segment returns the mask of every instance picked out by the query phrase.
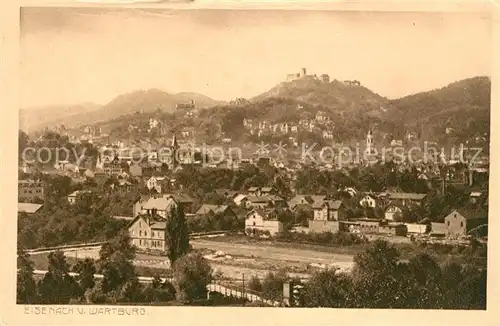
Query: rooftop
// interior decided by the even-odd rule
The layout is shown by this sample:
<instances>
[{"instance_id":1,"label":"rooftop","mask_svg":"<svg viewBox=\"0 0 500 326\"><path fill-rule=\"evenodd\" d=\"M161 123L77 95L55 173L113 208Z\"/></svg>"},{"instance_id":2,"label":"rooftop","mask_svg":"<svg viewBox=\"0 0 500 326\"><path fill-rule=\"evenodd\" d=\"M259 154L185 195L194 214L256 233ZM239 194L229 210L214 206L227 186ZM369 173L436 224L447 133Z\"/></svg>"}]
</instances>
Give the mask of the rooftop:
<instances>
[{"instance_id":1,"label":"rooftop","mask_svg":"<svg viewBox=\"0 0 500 326\"><path fill-rule=\"evenodd\" d=\"M200 208L196 213L196 214L200 215L204 215L210 212L212 212L215 214L219 214L224 212L229 206L225 205L219 205L203 204Z\"/></svg>"},{"instance_id":2,"label":"rooftop","mask_svg":"<svg viewBox=\"0 0 500 326\"><path fill-rule=\"evenodd\" d=\"M24 203L18 203L18 212L28 213L30 214L35 213L42 208L43 205L42 204Z\"/></svg>"}]
</instances>

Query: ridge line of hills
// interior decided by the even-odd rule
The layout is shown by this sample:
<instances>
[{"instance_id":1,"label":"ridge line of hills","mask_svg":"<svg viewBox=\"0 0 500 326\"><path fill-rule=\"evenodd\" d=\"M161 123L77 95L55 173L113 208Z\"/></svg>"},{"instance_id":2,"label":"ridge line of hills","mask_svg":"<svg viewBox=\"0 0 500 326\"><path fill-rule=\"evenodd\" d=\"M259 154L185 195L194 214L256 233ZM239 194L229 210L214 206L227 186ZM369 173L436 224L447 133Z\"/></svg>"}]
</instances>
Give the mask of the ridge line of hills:
<instances>
[{"instance_id":1,"label":"ridge line of hills","mask_svg":"<svg viewBox=\"0 0 500 326\"><path fill-rule=\"evenodd\" d=\"M336 80L326 82L307 76L307 77L280 83L268 91L242 102L229 103L215 100L201 94L185 92L172 94L154 88L127 93L118 96L107 104L102 106L90 103L72 106L56 106L20 111L20 128L27 132L39 130L46 126L63 124L67 127L110 121L119 117L133 114L137 112L152 113L156 112L173 113L177 104L185 104L194 99L197 108L210 110L202 110L198 118L202 120L200 124L219 122L227 127L228 123L240 124L243 118L259 118L277 121L297 118L306 111L312 113L322 109L336 118L346 120L355 120L349 127L364 127L368 124L375 123L386 129L393 129L399 126L421 129L433 135L437 129L449 128L478 130L482 132L489 132L491 82L489 77L482 76L464 79L430 91L417 93L396 99L389 99L373 92L362 85L352 85Z\"/></svg>"}]
</instances>

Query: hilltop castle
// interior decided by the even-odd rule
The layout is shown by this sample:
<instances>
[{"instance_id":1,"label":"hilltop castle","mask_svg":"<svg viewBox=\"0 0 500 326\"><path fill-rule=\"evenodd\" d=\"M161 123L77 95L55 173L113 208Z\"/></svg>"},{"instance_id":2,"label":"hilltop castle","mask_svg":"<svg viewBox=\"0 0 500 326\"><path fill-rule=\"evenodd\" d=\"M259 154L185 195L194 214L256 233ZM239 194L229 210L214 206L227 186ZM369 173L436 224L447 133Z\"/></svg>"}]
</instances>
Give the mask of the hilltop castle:
<instances>
[{"instance_id":1,"label":"hilltop castle","mask_svg":"<svg viewBox=\"0 0 500 326\"><path fill-rule=\"evenodd\" d=\"M322 74L318 79L317 75L307 75L307 71L306 68L301 68L300 72L296 73L287 74L286 79L287 82L292 81L303 78L308 77L316 79L326 83L330 83L330 78L328 74Z\"/></svg>"}]
</instances>

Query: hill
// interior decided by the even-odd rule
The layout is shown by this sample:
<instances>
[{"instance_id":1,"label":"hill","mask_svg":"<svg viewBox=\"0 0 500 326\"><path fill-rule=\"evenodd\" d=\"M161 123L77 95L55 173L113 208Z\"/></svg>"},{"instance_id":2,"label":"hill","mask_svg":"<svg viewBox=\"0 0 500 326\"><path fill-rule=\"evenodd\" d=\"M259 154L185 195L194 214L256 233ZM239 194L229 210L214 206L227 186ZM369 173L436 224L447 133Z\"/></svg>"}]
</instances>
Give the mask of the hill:
<instances>
[{"instance_id":1,"label":"hill","mask_svg":"<svg viewBox=\"0 0 500 326\"><path fill-rule=\"evenodd\" d=\"M377 115L381 113L381 107L385 107L389 104L387 99L373 92L367 88L361 85L350 85L340 81L336 80L329 82L324 82L311 76L306 77L287 82L283 82L274 87L270 90L253 98L252 101L261 101L265 99L276 97L295 100L316 106L320 106L327 107L339 112L344 111L360 111Z\"/></svg>"},{"instance_id":2,"label":"hill","mask_svg":"<svg viewBox=\"0 0 500 326\"><path fill-rule=\"evenodd\" d=\"M63 124L67 127L76 127L85 124L92 124L97 122L108 121L124 115L128 115L137 112L152 112L159 109L163 112L173 112L177 104L188 103L193 99L197 107L204 108L216 105L222 103L201 94L184 92L185 93L170 94L157 89L146 89L120 95L107 104L103 106L95 104L83 104L71 106L55 106L25 109L20 111L20 129L28 131L37 131L46 127Z\"/></svg>"},{"instance_id":3,"label":"hill","mask_svg":"<svg viewBox=\"0 0 500 326\"><path fill-rule=\"evenodd\" d=\"M465 141L471 138L475 138L477 134L489 133L490 113L491 80L487 77L474 77L452 83L442 88L426 92L419 93L390 101L390 109L382 116L384 120L415 129L422 129L423 132L438 138L453 137L460 141ZM449 128L448 133L445 128Z\"/></svg>"},{"instance_id":4,"label":"hill","mask_svg":"<svg viewBox=\"0 0 500 326\"><path fill-rule=\"evenodd\" d=\"M59 125L63 124L66 126L74 126L75 124L86 123L92 123L93 113L101 109L103 106L93 103L82 103L84 104L70 105L59 105L39 107L32 107L21 109L19 112L19 120L20 128L27 132L36 131L44 128L47 126Z\"/></svg>"},{"instance_id":5,"label":"hill","mask_svg":"<svg viewBox=\"0 0 500 326\"><path fill-rule=\"evenodd\" d=\"M216 105L222 103L206 96L195 93L186 93L170 94L157 89L149 89L147 90L141 90L120 95L104 106L102 112L101 112L103 120L111 119L119 116L133 113L137 111L150 112L160 109L165 112L173 112L177 104L189 103L192 99L196 102L196 106L200 108L204 108Z\"/></svg>"}]
</instances>

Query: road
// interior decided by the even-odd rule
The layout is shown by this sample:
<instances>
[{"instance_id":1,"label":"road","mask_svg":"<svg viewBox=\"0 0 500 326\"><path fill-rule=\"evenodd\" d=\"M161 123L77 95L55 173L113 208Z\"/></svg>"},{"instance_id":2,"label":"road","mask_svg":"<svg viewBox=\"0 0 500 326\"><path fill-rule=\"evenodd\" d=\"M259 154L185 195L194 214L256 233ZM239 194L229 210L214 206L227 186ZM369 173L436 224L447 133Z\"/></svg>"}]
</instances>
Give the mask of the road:
<instances>
[{"instance_id":1,"label":"road","mask_svg":"<svg viewBox=\"0 0 500 326\"><path fill-rule=\"evenodd\" d=\"M216 251L222 251L230 255L235 255L251 257L258 257L267 259L296 262L326 264L338 264L340 268L350 266L353 264L353 256L345 254L335 254L305 249L285 248L258 245L246 244L228 243L205 240L192 240L190 242L194 249L208 249Z\"/></svg>"}]
</instances>

